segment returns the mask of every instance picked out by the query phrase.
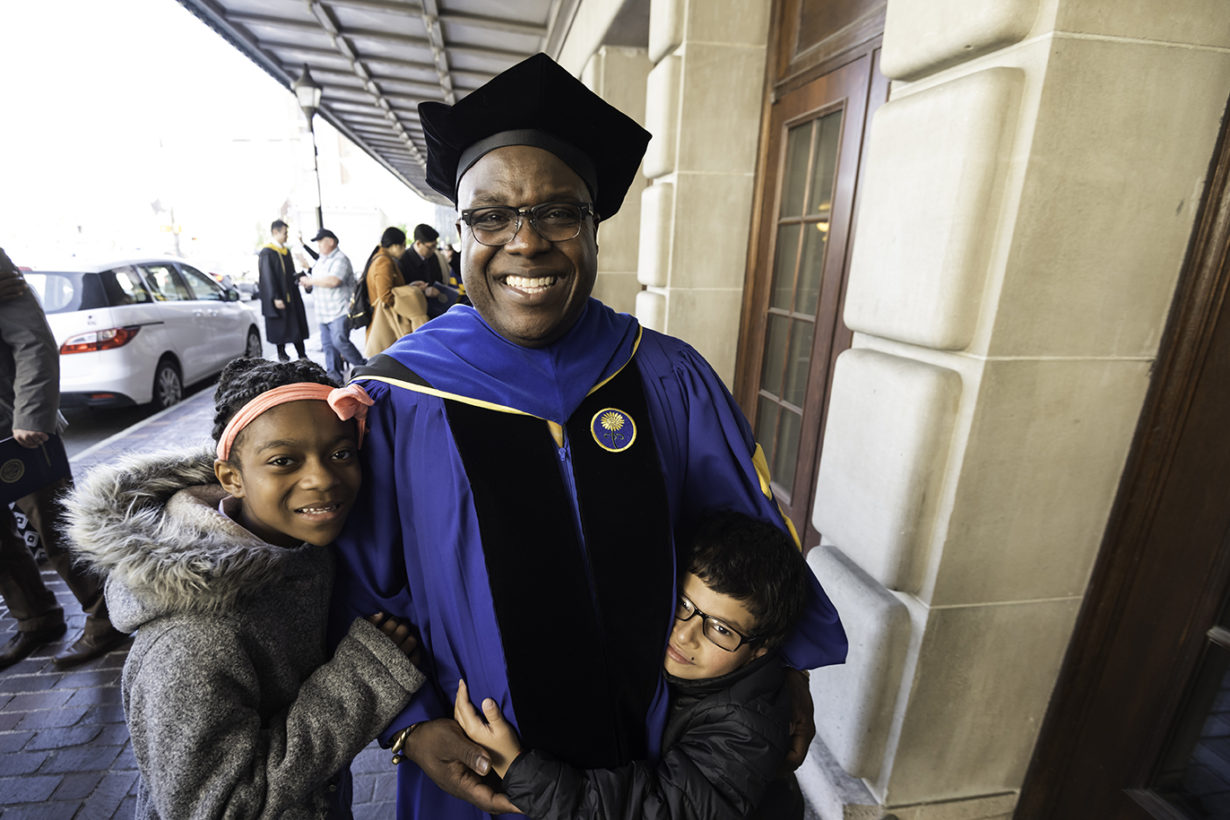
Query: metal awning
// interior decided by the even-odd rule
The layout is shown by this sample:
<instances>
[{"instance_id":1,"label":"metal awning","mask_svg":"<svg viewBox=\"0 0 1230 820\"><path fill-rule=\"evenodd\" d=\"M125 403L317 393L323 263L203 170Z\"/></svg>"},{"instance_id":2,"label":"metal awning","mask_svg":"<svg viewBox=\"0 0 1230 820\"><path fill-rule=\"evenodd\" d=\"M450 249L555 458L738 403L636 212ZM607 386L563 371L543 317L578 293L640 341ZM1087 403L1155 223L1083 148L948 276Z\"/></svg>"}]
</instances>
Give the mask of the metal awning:
<instances>
[{"instance_id":1,"label":"metal awning","mask_svg":"<svg viewBox=\"0 0 1230 820\"><path fill-rule=\"evenodd\" d=\"M426 147L416 105L423 100L440 100L451 104L505 69L540 50L556 57L580 0L425 0L421 3L398 0L178 0L184 6L289 89L306 64L323 91L319 114L423 198L444 205L447 201L424 183Z\"/></svg>"}]
</instances>

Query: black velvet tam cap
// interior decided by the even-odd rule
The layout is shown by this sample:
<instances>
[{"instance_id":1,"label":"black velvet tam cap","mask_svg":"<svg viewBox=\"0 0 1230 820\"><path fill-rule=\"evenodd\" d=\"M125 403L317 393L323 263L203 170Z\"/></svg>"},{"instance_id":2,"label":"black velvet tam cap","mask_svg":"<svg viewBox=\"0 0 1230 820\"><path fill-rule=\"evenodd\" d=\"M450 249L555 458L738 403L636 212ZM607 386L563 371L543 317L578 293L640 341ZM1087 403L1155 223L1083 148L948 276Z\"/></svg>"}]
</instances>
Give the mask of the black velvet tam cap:
<instances>
[{"instance_id":1,"label":"black velvet tam cap","mask_svg":"<svg viewBox=\"0 0 1230 820\"><path fill-rule=\"evenodd\" d=\"M438 102L422 102L418 107L428 149L426 183L456 204L458 183L462 175L487 152L508 145L530 145L548 150L566 163L585 181L600 217L608 218L617 212L636 173L651 135L632 119L606 102L545 54L539 53L504 71L451 106Z\"/></svg>"}]
</instances>

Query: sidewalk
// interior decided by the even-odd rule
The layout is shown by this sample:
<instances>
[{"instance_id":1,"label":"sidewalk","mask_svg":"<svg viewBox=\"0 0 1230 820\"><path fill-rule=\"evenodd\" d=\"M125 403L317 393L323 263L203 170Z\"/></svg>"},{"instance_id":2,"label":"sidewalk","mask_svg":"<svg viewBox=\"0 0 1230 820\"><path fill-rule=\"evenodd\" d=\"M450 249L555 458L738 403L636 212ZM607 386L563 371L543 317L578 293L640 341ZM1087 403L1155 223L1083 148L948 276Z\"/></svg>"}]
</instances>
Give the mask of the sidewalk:
<instances>
[{"instance_id":1,"label":"sidewalk","mask_svg":"<svg viewBox=\"0 0 1230 820\"><path fill-rule=\"evenodd\" d=\"M134 817L137 770L124 720L119 685L126 647L74 670L59 672L50 657L80 633L85 617L66 585L49 566L42 576L63 606L69 626L65 637L0 673L0 817L4 820L85 820ZM208 444L213 412L213 388L208 386L176 405L85 450L71 460L75 476L83 475L90 467L120 454ZM354 777L354 815L359 820L394 817L396 779L389 753L372 744L351 764ZM15 630L15 622L0 603L0 642L7 642Z\"/></svg>"}]
</instances>

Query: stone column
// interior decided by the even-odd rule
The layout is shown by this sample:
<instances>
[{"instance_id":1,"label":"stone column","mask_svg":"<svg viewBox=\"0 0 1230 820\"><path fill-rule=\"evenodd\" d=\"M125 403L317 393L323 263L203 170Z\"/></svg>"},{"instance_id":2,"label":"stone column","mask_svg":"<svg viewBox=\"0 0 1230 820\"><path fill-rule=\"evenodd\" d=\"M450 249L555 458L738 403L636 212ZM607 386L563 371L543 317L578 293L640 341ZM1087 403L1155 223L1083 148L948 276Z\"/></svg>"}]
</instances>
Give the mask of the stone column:
<instances>
[{"instance_id":1,"label":"stone column","mask_svg":"<svg viewBox=\"0 0 1230 820\"><path fill-rule=\"evenodd\" d=\"M630 313L635 311L637 295L641 289L637 276L637 264L640 242L641 196L649 181L639 174L630 188L618 213L611 219L603 219L599 228L598 273L593 295L615 310ZM588 61L581 77L582 81L602 98L640 123L645 123L646 81L651 65L645 50L605 46L598 49Z\"/></svg>"},{"instance_id":2,"label":"stone column","mask_svg":"<svg viewBox=\"0 0 1230 820\"><path fill-rule=\"evenodd\" d=\"M648 82L646 126L654 135L642 168L652 183L643 193L638 278L645 288L636 298L636 313L643 325L686 339L702 353L729 385L733 378L751 219L755 163L761 112L770 3L744 0L653 0L650 15L649 58L653 63Z\"/></svg>"},{"instance_id":3,"label":"stone column","mask_svg":"<svg viewBox=\"0 0 1230 820\"><path fill-rule=\"evenodd\" d=\"M1086 586L1137 421L1189 236L1230 85L1230 19L1221 0L1178 0L1163 6L1104 0L889 0L881 68L894 85L872 126L845 315L855 343L837 362L813 519L826 541L808 557L840 610L851 637L850 663L812 674L821 748L800 775L824 818L894 814L901 820L1010 817Z\"/></svg>"}]
</instances>

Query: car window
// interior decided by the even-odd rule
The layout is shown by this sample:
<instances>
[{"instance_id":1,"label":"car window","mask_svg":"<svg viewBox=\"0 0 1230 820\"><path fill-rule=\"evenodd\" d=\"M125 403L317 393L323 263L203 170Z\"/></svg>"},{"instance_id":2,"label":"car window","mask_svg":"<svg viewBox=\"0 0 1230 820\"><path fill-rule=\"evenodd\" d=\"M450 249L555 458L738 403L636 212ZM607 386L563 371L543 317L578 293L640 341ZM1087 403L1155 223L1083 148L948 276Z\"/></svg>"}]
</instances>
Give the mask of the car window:
<instances>
[{"instance_id":1,"label":"car window","mask_svg":"<svg viewBox=\"0 0 1230 820\"><path fill-rule=\"evenodd\" d=\"M102 307L106 305L105 297L97 283L97 275L91 274L68 272L25 271L24 276L47 314ZM88 288L83 280L93 278L93 286Z\"/></svg>"},{"instance_id":2,"label":"car window","mask_svg":"<svg viewBox=\"0 0 1230 820\"><path fill-rule=\"evenodd\" d=\"M196 299L218 301L223 301L223 292L220 286L209 277L193 267L181 263L180 267Z\"/></svg>"},{"instance_id":3,"label":"car window","mask_svg":"<svg viewBox=\"0 0 1230 820\"><path fill-rule=\"evenodd\" d=\"M148 263L142 265L144 270L155 301L180 301L191 300L193 296L176 270L168 264Z\"/></svg>"},{"instance_id":4,"label":"car window","mask_svg":"<svg viewBox=\"0 0 1230 820\"><path fill-rule=\"evenodd\" d=\"M105 271L98 275L110 306L117 306L146 303L152 302L152 298L150 293L135 267L131 266L121 266L111 270Z\"/></svg>"}]
</instances>

